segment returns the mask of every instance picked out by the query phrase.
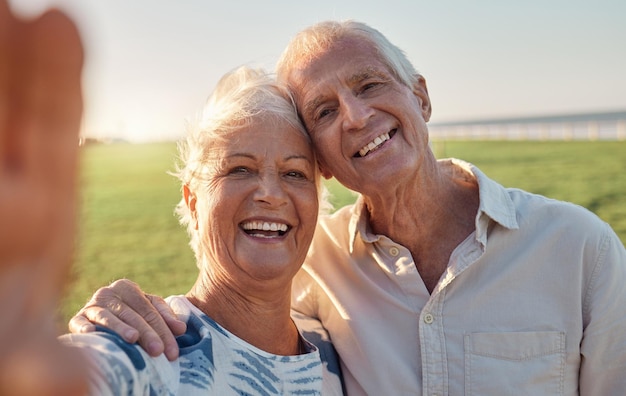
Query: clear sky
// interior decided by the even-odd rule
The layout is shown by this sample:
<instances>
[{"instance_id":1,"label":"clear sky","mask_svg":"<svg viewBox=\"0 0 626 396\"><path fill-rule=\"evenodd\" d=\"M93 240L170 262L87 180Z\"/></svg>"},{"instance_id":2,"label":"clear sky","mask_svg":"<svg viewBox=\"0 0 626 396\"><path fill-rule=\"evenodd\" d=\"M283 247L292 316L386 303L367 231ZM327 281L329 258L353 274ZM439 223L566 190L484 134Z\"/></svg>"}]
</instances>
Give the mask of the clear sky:
<instances>
[{"instance_id":1,"label":"clear sky","mask_svg":"<svg viewBox=\"0 0 626 396\"><path fill-rule=\"evenodd\" d=\"M501 117L620 110L626 110L626 0L534 0L518 1L494 0L376 0L257 1L215 0L9 0L15 10L26 15L34 15L52 3L67 11L78 23L87 51L87 61L84 74L85 112L83 132L86 136L123 138L133 141L175 139L185 131L185 122L194 118L221 75L243 63L272 68L282 50L293 35L306 26L325 19L357 19L375 27L406 52L416 67L426 78L433 106L432 122Z\"/></svg>"}]
</instances>

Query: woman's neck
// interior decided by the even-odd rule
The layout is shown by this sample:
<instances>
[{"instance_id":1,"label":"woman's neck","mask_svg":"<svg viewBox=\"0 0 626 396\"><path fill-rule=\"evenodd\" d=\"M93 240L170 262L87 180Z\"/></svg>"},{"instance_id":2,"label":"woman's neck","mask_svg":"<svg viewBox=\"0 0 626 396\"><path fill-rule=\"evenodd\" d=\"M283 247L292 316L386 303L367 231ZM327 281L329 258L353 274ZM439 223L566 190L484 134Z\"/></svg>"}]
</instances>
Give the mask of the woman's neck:
<instances>
[{"instance_id":1,"label":"woman's neck","mask_svg":"<svg viewBox=\"0 0 626 396\"><path fill-rule=\"evenodd\" d=\"M270 295L263 293L254 294L249 291L235 290L205 279L200 276L193 288L185 295L191 303L227 330L243 340L266 352L278 355L295 355L302 352L300 337L296 327L290 316L290 286Z\"/></svg>"}]
</instances>

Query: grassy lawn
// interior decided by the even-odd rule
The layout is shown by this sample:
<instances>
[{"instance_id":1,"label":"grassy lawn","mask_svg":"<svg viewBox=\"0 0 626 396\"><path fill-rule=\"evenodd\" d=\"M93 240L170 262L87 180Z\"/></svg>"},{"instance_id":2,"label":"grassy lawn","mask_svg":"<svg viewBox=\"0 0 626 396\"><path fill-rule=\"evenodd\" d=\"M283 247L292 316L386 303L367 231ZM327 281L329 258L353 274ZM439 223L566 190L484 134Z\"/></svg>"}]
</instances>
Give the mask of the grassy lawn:
<instances>
[{"instance_id":1,"label":"grassy lawn","mask_svg":"<svg viewBox=\"0 0 626 396\"><path fill-rule=\"evenodd\" d=\"M439 158L448 157L462 158L476 165L489 176L507 187L515 187L550 197L575 203L587 208L609 223L621 238L622 242L626 244L626 142L604 141L589 142L579 141L564 142L558 141L535 142L529 141L488 141L486 142L435 142L433 146Z\"/></svg>"},{"instance_id":2,"label":"grassy lawn","mask_svg":"<svg viewBox=\"0 0 626 396\"><path fill-rule=\"evenodd\" d=\"M160 143L141 145L124 144L89 146L83 148L82 202L80 228L73 277L68 287L67 296L61 308L61 317L64 322L80 308L97 288L119 278L126 277L138 282L146 291L167 295L187 292L195 279L197 271L186 233L173 214L173 208L180 198L178 181L166 172L173 169L176 152L175 143ZM436 142L432 145L439 158L450 157L462 158L475 164L488 175L507 187L517 187L558 199L570 201L586 207L611 224L626 244L626 142L578 142L458 141ZM355 196L333 180L329 180L328 185L333 194L335 207L339 207L354 200Z\"/></svg>"}]
</instances>

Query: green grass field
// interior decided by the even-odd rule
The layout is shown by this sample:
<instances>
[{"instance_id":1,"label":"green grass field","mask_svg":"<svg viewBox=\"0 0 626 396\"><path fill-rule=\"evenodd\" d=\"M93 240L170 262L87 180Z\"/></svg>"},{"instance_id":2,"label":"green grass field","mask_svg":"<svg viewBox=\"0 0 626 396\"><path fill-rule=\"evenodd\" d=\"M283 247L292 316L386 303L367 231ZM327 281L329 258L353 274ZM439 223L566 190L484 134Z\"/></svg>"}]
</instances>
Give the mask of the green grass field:
<instances>
[{"instance_id":1,"label":"green grass field","mask_svg":"<svg viewBox=\"0 0 626 396\"><path fill-rule=\"evenodd\" d=\"M77 252L73 275L60 314L63 322L80 308L97 288L119 278L129 278L139 283L146 291L166 295L184 293L190 288L196 277L197 271L186 233L172 212L180 196L177 180L167 174L173 167L177 150L172 142L141 145L122 144L89 146L83 148L82 201ZM475 164L488 175L507 187L517 187L558 199L570 201L586 207L611 224L622 240L626 244L626 142L609 142L450 141L432 143L438 158L451 157L461 158ZM328 184L334 195L333 203L338 207L353 201L355 196L332 180Z\"/></svg>"}]
</instances>

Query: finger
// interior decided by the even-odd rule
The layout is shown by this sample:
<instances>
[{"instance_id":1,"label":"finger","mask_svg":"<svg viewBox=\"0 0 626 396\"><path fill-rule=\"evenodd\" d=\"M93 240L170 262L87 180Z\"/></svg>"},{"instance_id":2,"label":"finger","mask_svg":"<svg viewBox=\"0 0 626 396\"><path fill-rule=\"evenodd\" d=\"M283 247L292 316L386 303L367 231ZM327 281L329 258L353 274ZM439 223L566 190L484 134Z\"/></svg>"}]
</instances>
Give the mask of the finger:
<instances>
[{"instance_id":1,"label":"finger","mask_svg":"<svg viewBox=\"0 0 626 396\"><path fill-rule=\"evenodd\" d=\"M73 251L75 212L75 190L78 134L82 109L82 99L80 85L80 74L82 66L82 48L78 34L72 22L59 12L49 12L36 21L24 22L13 19L4 7L0 11L12 26L3 32L6 59L1 60L0 64L8 64L0 74L0 89L4 95L0 108L7 111L0 115L0 126L3 130L0 148L2 159L0 171L4 172L8 182L12 182L18 187L9 199L22 198L23 205L28 207L28 217L47 227L30 227L30 237L19 240L24 228L31 224L14 222L16 240L22 243L32 242L31 249L16 250L18 257L38 266L32 270L40 274L37 289L41 295L48 295L50 300L58 298L67 277Z\"/></svg>"},{"instance_id":2,"label":"finger","mask_svg":"<svg viewBox=\"0 0 626 396\"><path fill-rule=\"evenodd\" d=\"M165 352L165 345L160 337L147 323L144 318L129 308L121 305L119 310L114 312L96 306L84 307L76 317L70 321L74 323L71 328L71 332L79 332L95 330L96 329L84 325L88 322L102 326L117 333L126 341L130 343L137 343L151 356L156 357ZM176 357L179 351L176 350Z\"/></svg>"},{"instance_id":3,"label":"finger","mask_svg":"<svg viewBox=\"0 0 626 396\"><path fill-rule=\"evenodd\" d=\"M136 329L139 334L138 343L152 356L157 356L165 351L168 358L174 358L178 356L178 348L174 337L167 323L136 283L126 279L114 281L111 285L98 290L87 305L89 309L85 308L81 311L91 322L105 326L117 332L127 330L126 325ZM167 312L164 306L165 302L158 305ZM172 311L169 316L175 316ZM112 320L111 315L117 317ZM172 323L176 321L167 319Z\"/></svg>"},{"instance_id":4,"label":"finger","mask_svg":"<svg viewBox=\"0 0 626 396\"><path fill-rule=\"evenodd\" d=\"M44 254L59 267L47 266L50 276L48 284L52 287L63 284L72 259L75 225L75 215L78 138L82 111L81 73L83 61L83 53L81 41L75 25L63 14L57 11L49 11L37 20L31 23L31 46L28 60L33 67L28 77L31 81L29 97L25 99L30 112L24 133L28 145L25 157L25 164L33 174L48 185L48 198L56 207L56 211L51 211L52 218L47 248Z\"/></svg>"},{"instance_id":5,"label":"finger","mask_svg":"<svg viewBox=\"0 0 626 396\"><path fill-rule=\"evenodd\" d=\"M139 331L134 328L117 317L115 313L103 308L94 306L89 306L84 308L70 320L70 331L74 333L86 333L96 331L96 325L101 326L113 331L121 336L126 341L130 343L134 343L138 341L139 337Z\"/></svg>"},{"instance_id":6,"label":"finger","mask_svg":"<svg viewBox=\"0 0 626 396\"><path fill-rule=\"evenodd\" d=\"M179 357L179 349L178 344L174 336L184 334L186 330L186 323L178 319L167 303L160 297L152 295L146 295L156 309L158 313L166 323L168 327L167 329L158 326L154 329L161 339L164 345L164 352L168 360L172 361Z\"/></svg>"},{"instance_id":7,"label":"finger","mask_svg":"<svg viewBox=\"0 0 626 396\"><path fill-rule=\"evenodd\" d=\"M165 340L170 348L175 341L160 315L142 293L137 294L136 290L140 290L130 281L122 282L118 281L110 286L99 289L88 303L79 313L91 323L105 327L119 334L127 341L133 343L138 342L141 347L152 356L157 356L165 351ZM159 329L164 334L163 338L152 327ZM120 292L123 296L116 294ZM170 334L171 339L166 336ZM131 289L136 292L131 293Z\"/></svg>"},{"instance_id":8,"label":"finger","mask_svg":"<svg viewBox=\"0 0 626 396\"><path fill-rule=\"evenodd\" d=\"M81 311L71 318L68 324L68 328L70 333L79 334L84 334L93 332L97 331L97 326L89 320L85 314ZM137 340L139 335L137 331L131 328L133 331L122 331L119 333L124 339L126 341L130 343L135 343Z\"/></svg>"},{"instance_id":9,"label":"finger","mask_svg":"<svg viewBox=\"0 0 626 396\"><path fill-rule=\"evenodd\" d=\"M165 352L167 357L174 356L175 359L178 355L178 349L176 340L158 312L154 308L142 316L141 325L135 325L139 333L139 338L138 343L152 356L157 356ZM136 312L129 310L120 313L120 317L124 316L123 320L127 323L131 321L130 316L136 315ZM125 314L129 315L126 318Z\"/></svg>"},{"instance_id":10,"label":"finger","mask_svg":"<svg viewBox=\"0 0 626 396\"><path fill-rule=\"evenodd\" d=\"M96 329L89 326L86 322L96 325L102 326L112 330L119 334L128 342L134 343L138 340L139 332L134 326L141 326L142 318L138 315L130 318L131 322L126 322L118 316L124 309L133 311L124 304L122 297L118 296L116 290L126 287L134 287L133 283L123 284L119 281L108 286L98 289L87 303L72 320L74 320L74 328L78 333L83 326L85 331L91 331Z\"/></svg>"},{"instance_id":11,"label":"finger","mask_svg":"<svg viewBox=\"0 0 626 396\"><path fill-rule=\"evenodd\" d=\"M180 321L164 300L156 296L149 296L143 293L137 284L127 279L121 279L111 284L109 288L124 305L129 306L129 311L121 307L111 306L111 309L119 308L118 318L139 331L139 344L152 355L164 351L168 359L172 360L178 357L178 346L172 331L182 335L186 329L186 324ZM136 316L137 313L141 319Z\"/></svg>"},{"instance_id":12,"label":"finger","mask_svg":"<svg viewBox=\"0 0 626 396\"><path fill-rule=\"evenodd\" d=\"M51 176L58 192L70 195L74 187L72 175L75 171L78 146L78 139L82 110L81 72L83 60L82 44L75 26L65 15L57 11L49 11L32 24L31 49L28 55L32 69L29 76L31 85L27 104L38 117L34 126L38 150L30 150L32 157L28 162L37 168L49 181ZM57 180L58 175L67 175Z\"/></svg>"},{"instance_id":13,"label":"finger","mask_svg":"<svg viewBox=\"0 0 626 396\"><path fill-rule=\"evenodd\" d=\"M15 56L13 52L14 43L13 38L18 35L17 28L18 30L17 21L10 12L7 2L3 0L0 0L0 175L10 161L9 155L14 155L8 147L12 138L12 130L7 127L11 104L10 95L9 84L13 77L12 73Z\"/></svg>"},{"instance_id":14,"label":"finger","mask_svg":"<svg viewBox=\"0 0 626 396\"><path fill-rule=\"evenodd\" d=\"M11 26L5 33L5 45L8 57L5 62L8 66L4 74L5 91L11 100L6 100L6 123L9 135L5 138L6 152L12 153L16 162L12 164L17 171L25 167L55 175L61 174L57 170L57 161L50 162L50 158L67 160L61 164L72 163L75 159L76 144L70 145L65 142L69 139L77 141L82 109L82 98L80 80L83 58L82 45L77 31L73 23L59 11L49 11L37 20L26 22L7 16ZM49 144L58 145L61 150L51 150ZM45 167L36 167L41 163L49 165Z\"/></svg>"},{"instance_id":15,"label":"finger","mask_svg":"<svg viewBox=\"0 0 626 396\"><path fill-rule=\"evenodd\" d=\"M90 322L86 317L81 314L83 313L78 313L69 320L68 325L68 329L70 333L78 334L85 333L96 332L96 325Z\"/></svg>"},{"instance_id":16,"label":"finger","mask_svg":"<svg viewBox=\"0 0 626 396\"><path fill-rule=\"evenodd\" d=\"M176 336L184 334L186 330L186 323L178 318L174 311L171 308L161 297L154 295L146 294L146 297L151 303L159 313L168 326L172 333Z\"/></svg>"},{"instance_id":17,"label":"finger","mask_svg":"<svg viewBox=\"0 0 626 396\"><path fill-rule=\"evenodd\" d=\"M132 326L137 325L143 327L144 323L138 320L133 313L135 313L142 317L144 322L158 333L171 333L168 323L173 323L176 328L180 329L181 324L174 324L179 320L164 300L159 297L144 294L137 284L127 279L121 279L113 283L107 288L101 289L100 293L94 294L94 299L98 301L98 305L106 306L113 311L117 309L119 313L117 316L122 320ZM129 307L131 311L127 312L121 308L125 305ZM119 314L128 315L128 321ZM122 305L116 305L118 301ZM141 328L135 327L136 328L141 331ZM110 293L113 293L113 299Z\"/></svg>"}]
</instances>

